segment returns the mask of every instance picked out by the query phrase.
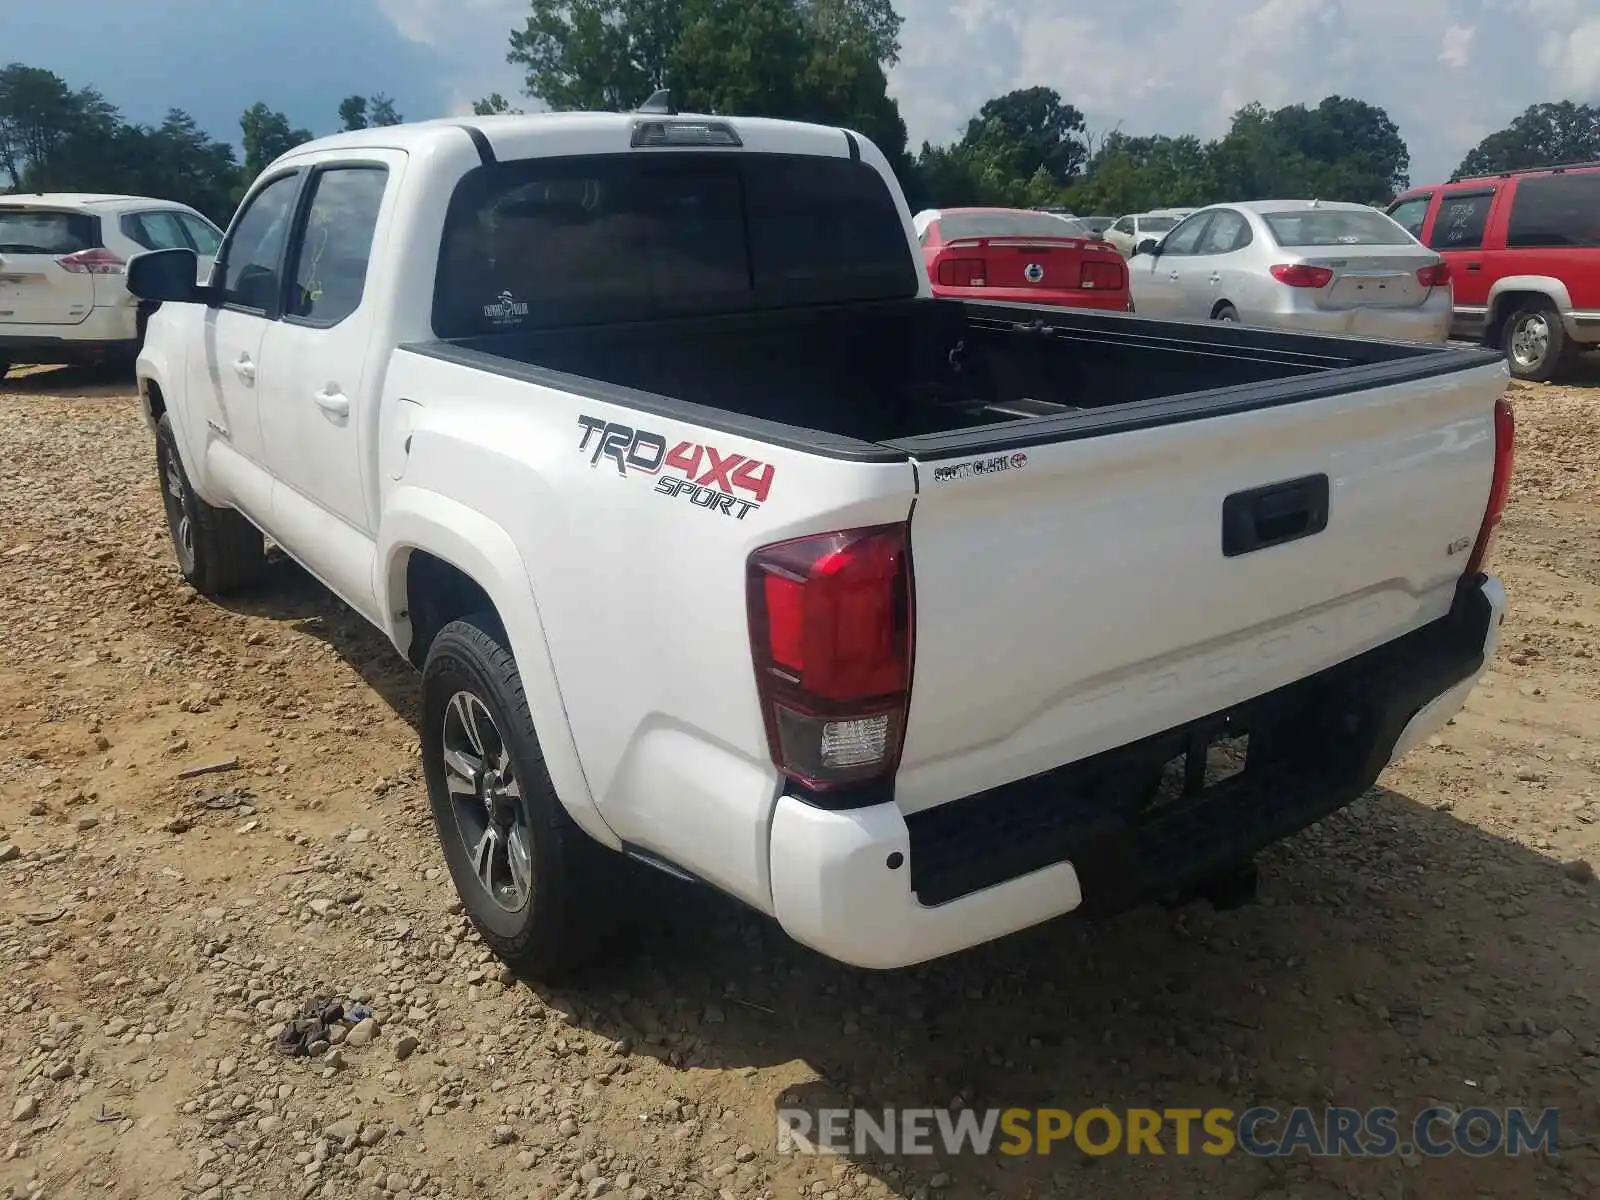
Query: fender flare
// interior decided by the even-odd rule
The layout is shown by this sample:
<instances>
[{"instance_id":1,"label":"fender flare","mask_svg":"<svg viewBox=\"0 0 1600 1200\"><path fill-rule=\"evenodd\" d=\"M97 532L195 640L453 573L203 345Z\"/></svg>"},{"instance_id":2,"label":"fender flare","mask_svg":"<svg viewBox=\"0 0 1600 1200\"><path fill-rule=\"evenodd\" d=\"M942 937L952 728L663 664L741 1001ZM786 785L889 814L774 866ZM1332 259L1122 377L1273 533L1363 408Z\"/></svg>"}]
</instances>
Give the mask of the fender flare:
<instances>
[{"instance_id":1,"label":"fender flare","mask_svg":"<svg viewBox=\"0 0 1600 1200\"><path fill-rule=\"evenodd\" d=\"M1573 308L1568 287L1558 278L1539 275L1514 275L1501 278L1492 285L1488 296L1486 319L1490 327L1501 315L1501 301L1507 292L1528 292L1546 295L1556 307L1558 315L1564 319Z\"/></svg>"},{"instance_id":2,"label":"fender flare","mask_svg":"<svg viewBox=\"0 0 1600 1200\"><path fill-rule=\"evenodd\" d=\"M433 491L401 484L386 498L375 559L373 585L390 640L403 654L413 637L410 619L405 616L406 572L411 552L420 550L450 564L473 580L487 594L502 618L522 680L535 728L555 792L576 824L600 843L620 851L623 842L601 816L581 765L527 566L509 533L484 514Z\"/></svg>"},{"instance_id":3,"label":"fender flare","mask_svg":"<svg viewBox=\"0 0 1600 1200\"><path fill-rule=\"evenodd\" d=\"M135 371L141 411L152 438L156 435L157 423L149 397L149 389L152 385L159 389L165 401L165 411L171 423L179 456L190 487L201 500L213 507L231 507L210 488L203 466L207 438L190 426L187 398L166 382L172 376L166 354L147 343L136 358Z\"/></svg>"}]
</instances>

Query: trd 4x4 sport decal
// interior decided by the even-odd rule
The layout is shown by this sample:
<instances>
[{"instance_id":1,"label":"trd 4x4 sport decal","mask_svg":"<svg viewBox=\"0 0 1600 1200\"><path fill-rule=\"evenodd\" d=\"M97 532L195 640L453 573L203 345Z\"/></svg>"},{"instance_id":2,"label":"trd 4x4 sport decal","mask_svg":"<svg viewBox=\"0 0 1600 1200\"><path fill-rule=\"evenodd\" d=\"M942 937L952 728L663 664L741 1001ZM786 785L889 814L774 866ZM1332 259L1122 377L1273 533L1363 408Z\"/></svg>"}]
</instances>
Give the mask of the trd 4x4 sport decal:
<instances>
[{"instance_id":1,"label":"trd 4x4 sport decal","mask_svg":"<svg viewBox=\"0 0 1600 1200\"><path fill-rule=\"evenodd\" d=\"M580 415L577 422L582 430L578 450L590 452L590 467L597 467L602 458L610 460L622 477L632 473L658 476L654 490L663 495L686 498L692 505L741 520L767 499L775 474L774 466L734 453L724 454L712 446L682 441L669 450L664 437L626 425Z\"/></svg>"}]
</instances>

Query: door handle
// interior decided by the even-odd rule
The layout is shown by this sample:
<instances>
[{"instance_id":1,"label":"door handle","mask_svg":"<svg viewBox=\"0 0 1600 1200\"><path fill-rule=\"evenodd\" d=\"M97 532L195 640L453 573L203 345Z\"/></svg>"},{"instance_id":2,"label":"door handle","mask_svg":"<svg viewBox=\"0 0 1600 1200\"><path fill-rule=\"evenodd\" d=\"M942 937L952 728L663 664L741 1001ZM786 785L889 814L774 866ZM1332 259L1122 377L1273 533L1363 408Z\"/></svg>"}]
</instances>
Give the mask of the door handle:
<instances>
[{"instance_id":1,"label":"door handle","mask_svg":"<svg viewBox=\"0 0 1600 1200\"><path fill-rule=\"evenodd\" d=\"M236 372L244 382L254 382L257 373L256 368L247 355L242 354L233 364Z\"/></svg>"},{"instance_id":2,"label":"door handle","mask_svg":"<svg viewBox=\"0 0 1600 1200\"><path fill-rule=\"evenodd\" d=\"M1470 262L1466 264L1466 269L1470 272L1476 272L1481 270L1481 262Z\"/></svg>"},{"instance_id":3,"label":"door handle","mask_svg":"<svg viewBox=\"0 0 1600 1200\"><path fill-rule=\"evenodd\" d=\"M1175 281L1180 278L1180 273L1177 271L1171 271L1169 274L1169 278Z\"/></svg>"},{"instance_id":4,"label":"door handle","mask_svg":"<svg viewBox=\"0 0 1600 1200\"><path fill-rule=\"evenodd\" d=\"M333 415L342 417L348 415L350 408L349 398L332 388L314 393L313 399L323 410Z\"/></svg>"},{"instance_id":5,"label":"door handle","mask_svg":"<svg viewBox=\"0 0 1600 1200\"><path fill-rule=\"evenodd\" d=\"M1222 510L1222 551L1225 557L1234 557L1320 533L1328 526L1331 484L1327 475L1318 474L1232 494L1225 498Z\"/></svg>"},{"instance_id":6,"label":"door handle","mask_svg":"<svg viewBox=\"0 0 1600 1200\"><path fill-rule=\"evenodd\" d=\"M1215 272L1210 276L1209 281L1214 285L1220 283L1220 274Z\"/></svg>"}]
</instances>

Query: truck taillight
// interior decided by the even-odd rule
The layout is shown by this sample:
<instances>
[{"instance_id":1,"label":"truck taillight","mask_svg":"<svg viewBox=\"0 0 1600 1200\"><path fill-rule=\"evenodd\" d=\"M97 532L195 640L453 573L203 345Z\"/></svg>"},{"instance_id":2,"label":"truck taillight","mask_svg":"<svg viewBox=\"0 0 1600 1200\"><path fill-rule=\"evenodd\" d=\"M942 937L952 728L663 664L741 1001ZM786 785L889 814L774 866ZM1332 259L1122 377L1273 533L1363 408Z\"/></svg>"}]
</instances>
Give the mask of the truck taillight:
<instances>
[{"instance_id":1,"label":"truck taillight","mask_svg":"<svg viewBox=\"0 0 1600 1200\"><path fill-rule=\"evenodd\" d=\"M907 525L901 523L846 530L764 546L751 553L747 565L747 603L757 685L772 761L786 776L816 791L885 778L898 767L909 697L912 656L912 582Z\"/></svg>"},{"instance_id":2,"label":"truck taillight","mask_svg":"<svg viewBox=\"0 0 1600 1200\"><path fill-rule=\"evenodd\" d=\"M1482 524L1464 572L1465 577L1471 578L1483 569L1490 555L1496 531L1508 499L1514 464L1515 420L1509 401L1502 397L1495 401L1494 416L1495 442L1493 472L1490 491Z\"/></svg>"},{"instance_id":3,"label":"truck taillight","mask_svg":"<svg viewBox=\"0 0 1600 1200\"><path fill-rule=\"evenodd\" d=\"M1436 264L1418 269L1416 273L1419 284L1424 287L1443 286L1451 282L1451 272L1448 263L1441 261Z\"/></svg>"},{"instance_id":4,"label":"truck taillight","mask_svg":"<svg viewBox=\"0 0 1600 1200\"><path fill-rule=\"evenodd\" d=\"M1325 286L1332 280L1334 273L1332 269L1301 264L1277 264L1269 268L1271 275L1280 282L1292 287L1317 289Z\"/></svg>"},{"instance_id":5,"label":"truck taillight","mask_svg":"<svg viewBox=\"0 0 1600 1200\"><path fill-rule=\"evenodd\" d=\"M56 263L68 272L76 274L119 275L124 273L125 267L123 260L110 250L103 248L90 248L56 258Z\"/></svg>"},{"instance_id":6,"label":"truck taillight","mask_svg":"<svg viewBox=\"0 0 1600 1200\"><path fill-rule=\"evenodd\" d=\"M937 272L938 282L943 286L966 287L979 287L986 286L986 265L984 260L964 258L943 260L938 263Z\"/></svg>"}]
</instances>

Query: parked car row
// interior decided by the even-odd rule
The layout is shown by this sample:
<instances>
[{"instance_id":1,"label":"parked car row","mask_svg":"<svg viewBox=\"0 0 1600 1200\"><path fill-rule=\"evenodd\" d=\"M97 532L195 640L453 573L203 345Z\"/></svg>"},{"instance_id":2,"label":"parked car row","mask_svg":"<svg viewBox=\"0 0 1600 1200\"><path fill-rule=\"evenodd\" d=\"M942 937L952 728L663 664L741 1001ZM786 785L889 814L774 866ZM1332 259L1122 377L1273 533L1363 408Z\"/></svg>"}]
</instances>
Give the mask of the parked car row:
<instances>
[{"instance_id":1,"label":"parked car row","mask_svg":"<svg viewBox=\"0 0 1600 1200\"><path fill-rule=\"evenodd\" d=\"M139 304L126 288L125 265L136 252L179 247L195 251L203 278L208 275L223 234L201 213L179 203L142 197L59 193L0 196L0 378L17 362L48 364L89 363L120 359L133 363L151 306Z\"/></svg>"}]
</instances>

